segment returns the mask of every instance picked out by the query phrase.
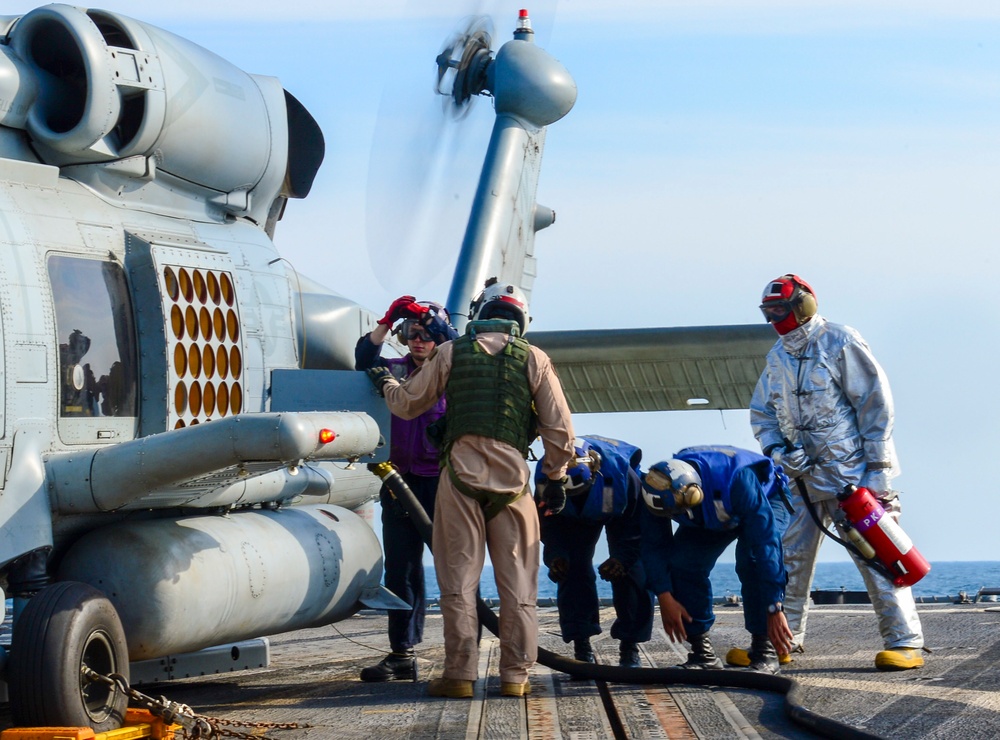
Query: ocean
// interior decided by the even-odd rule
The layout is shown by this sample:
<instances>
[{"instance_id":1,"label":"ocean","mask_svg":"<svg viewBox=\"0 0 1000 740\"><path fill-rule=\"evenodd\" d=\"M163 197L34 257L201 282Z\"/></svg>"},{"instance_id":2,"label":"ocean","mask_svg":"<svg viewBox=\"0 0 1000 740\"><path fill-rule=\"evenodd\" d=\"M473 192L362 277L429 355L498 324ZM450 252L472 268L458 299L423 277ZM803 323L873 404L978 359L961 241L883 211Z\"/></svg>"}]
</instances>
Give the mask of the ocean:
<instances>
[{"instance_id":1,"label":"ocean","mask_svg":"<svg viewBox=\"0 0 1000 740\"><path fill-rule=\"evenodd\" d=\"M972 561L968 562L935 562L927 575L912 587L915 598L929 600L939 597L955 597L963 591L971 598L975 596L981 587L1000 588L1000 561ZM830 591L865 591L864 584L860 574L853 562L821 562L817 564L813 586L813 590ZM740 594L740 585L733 562L718 562L712 574L713 593L716 599ZM492 567L487 565L484 569L481 585L482 596L487 599L498 598L493 578ZM556 598L556 585L546 577L547 571L543 566L539 581L539 599ZM433 566L426 566L428 598L435 599L439 596ZM603 598L611 598L610 584L598 579L598 593Z\"/></svg>"}]
</instances>

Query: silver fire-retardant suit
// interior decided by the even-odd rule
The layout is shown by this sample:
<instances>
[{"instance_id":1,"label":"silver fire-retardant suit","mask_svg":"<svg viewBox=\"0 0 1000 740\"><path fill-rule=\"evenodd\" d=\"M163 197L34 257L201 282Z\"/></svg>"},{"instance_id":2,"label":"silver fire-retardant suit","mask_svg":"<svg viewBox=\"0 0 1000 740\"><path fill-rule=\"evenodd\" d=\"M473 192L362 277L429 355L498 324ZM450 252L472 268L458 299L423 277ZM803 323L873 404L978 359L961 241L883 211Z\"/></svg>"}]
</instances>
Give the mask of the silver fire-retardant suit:
<instances>
[{"instance_id":1,"label":"silver fire-retardant suit","mask_svg":"<svg viewBox=\"0 0 1000 740\"><path fill-rule=\"evenodd\" d=\"M756 387L750 406L751 425L762 450L785 447L786 440L802 451L784 455L782 462L790 478L800 476L825 526L829 527L838 506L835 496L849 484L867 487L883 501L884 508L898 520L899 506L890 482L900 473L892 439L894 408L887 377L860 334L851 327L835 324L816 314L806 323L780 337L767 356L766 367ZM810 516L796 484L792 487L795 512L783 538L784 559L789 578L784 608L797 648L804 642L809 599L818 552L824 536ZM910 587L898 588L853 555L874 606L885 648L923 647L922 631Z\"/></svg>"}]
</instances>

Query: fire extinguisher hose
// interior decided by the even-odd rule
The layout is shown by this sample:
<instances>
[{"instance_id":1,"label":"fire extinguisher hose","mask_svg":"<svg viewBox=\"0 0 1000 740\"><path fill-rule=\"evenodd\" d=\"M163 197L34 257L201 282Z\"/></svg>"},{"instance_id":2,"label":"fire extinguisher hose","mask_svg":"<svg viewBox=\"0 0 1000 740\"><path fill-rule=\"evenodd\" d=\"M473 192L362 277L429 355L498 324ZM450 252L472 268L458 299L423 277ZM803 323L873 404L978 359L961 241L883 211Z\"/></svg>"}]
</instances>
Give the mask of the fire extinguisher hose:
<instances>
[{"instance_id":1,"label":"fire extinguisher hose","mask_svg":"<svg viewBox=\"0 0 1000 740\"><path fill-rule=\"evenodd\" d=\"M797 681L789 677L748 671L717 669L690 670L678 667L660 668L631 668L582 662L539 648L538 662L551 669L569 674L577 678L622 683L638 684L710 686L771 691L784 695L784 711L792 721L819 736L839 740L880 740L877 736L805 708L800 701L801 688ZM426 512L400 474L388 463L372 463L367 467L381 479L384 485L408 513L422 538L430 549L432 545L432 523ZM481 623L495 635L499 635L498 618L480 597L477 603L477 613Z\"/></svg>"}]
</instances>

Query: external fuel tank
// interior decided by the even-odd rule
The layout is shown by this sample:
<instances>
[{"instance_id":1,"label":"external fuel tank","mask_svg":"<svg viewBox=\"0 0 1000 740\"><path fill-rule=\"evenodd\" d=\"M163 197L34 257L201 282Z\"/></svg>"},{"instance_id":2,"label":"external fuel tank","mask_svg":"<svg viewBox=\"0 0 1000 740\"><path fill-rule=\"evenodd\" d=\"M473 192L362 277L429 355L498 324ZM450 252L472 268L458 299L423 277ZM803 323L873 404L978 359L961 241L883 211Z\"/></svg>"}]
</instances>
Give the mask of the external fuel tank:
<instances>
[{"instance_id":1,"label":"external fuel tank","mask_svg":"<svg viewBox=\"0 0 1000 740\"><path fill-rule=\"evenodd\" d=\"M116 523L91 532L76 542L62 560L57 580L86 582L104 592L118 611L125 632L131 661L191 651L218 644L332 623L350 616L363 606L406 606L381 587L381 547L371 527L349 510L325 504L273 510L240 511L224 515Z\"/></svg>"}]
</instances>

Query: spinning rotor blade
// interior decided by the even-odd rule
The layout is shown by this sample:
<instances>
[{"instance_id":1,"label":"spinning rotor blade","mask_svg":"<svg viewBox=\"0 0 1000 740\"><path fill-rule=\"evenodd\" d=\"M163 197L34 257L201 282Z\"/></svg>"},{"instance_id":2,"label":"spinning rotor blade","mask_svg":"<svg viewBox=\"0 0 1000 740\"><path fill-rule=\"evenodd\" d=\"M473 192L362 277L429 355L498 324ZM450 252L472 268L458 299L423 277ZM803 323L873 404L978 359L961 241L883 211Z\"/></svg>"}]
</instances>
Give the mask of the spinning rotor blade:
<instances>
[{"instance_id":1,"label":"spinning rotor blade","mask_svg":"<svg viewBox=\"0 0 1000 740\"><path fill-rule=\"evenodd\" d=\"M493 116L489 104L471 97L460 104L437 90L453 81L457 71L450 69L439 78L436 57L461 50L442 48L440 34L433 42L412 45L420 62L400 63L398 76L383 94L370 157L367 202L367 240L372 267L381 285L392 294L419 293L422 287L453 262L465 228Z\"/></svg>"},{"instance_id":2,"label":"spinning rotor blade","mask_svg":"<svg viewBox=\"0 0 1000 740\"><path fill-rule=\"evenodd\" d=\"M476 94L482 89L482 73L498 47L513 37L519 7L504 2L480 3L478 10L495 10L503 4L501 30L497 33L489 16L481 12L467 15L458 23L440 18L448 9L435 8L438 18L408 19L393 47L396 74L383 92L370 158L366 210L366 229L369 258L379 283L391 294L421 294L432 281L454 265L466 227L494 117L490 98ZM408 15L417 15L415 4Z\"/></svg>"}]
</instances>

